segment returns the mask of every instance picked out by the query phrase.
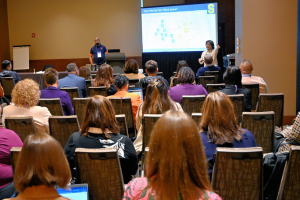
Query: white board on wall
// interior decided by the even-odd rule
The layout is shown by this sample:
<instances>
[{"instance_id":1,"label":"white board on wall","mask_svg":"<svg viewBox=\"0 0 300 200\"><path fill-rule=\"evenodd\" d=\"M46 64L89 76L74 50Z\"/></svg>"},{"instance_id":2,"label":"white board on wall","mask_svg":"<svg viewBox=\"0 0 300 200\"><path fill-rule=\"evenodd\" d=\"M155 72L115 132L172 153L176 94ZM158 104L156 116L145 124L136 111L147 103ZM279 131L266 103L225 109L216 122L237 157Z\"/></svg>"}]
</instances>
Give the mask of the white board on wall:
<instances>
[{"instance_id":1,"label":"white board on wall","mask_svg":"<svg viewBox=\"0 0 300 200\"><path fill-rule=\"evenodd\" d=\"M13 46L13 70L24 70L29 69L29 49L30 45L23 45L21 46Z\"/></svg>"}]
</instances>

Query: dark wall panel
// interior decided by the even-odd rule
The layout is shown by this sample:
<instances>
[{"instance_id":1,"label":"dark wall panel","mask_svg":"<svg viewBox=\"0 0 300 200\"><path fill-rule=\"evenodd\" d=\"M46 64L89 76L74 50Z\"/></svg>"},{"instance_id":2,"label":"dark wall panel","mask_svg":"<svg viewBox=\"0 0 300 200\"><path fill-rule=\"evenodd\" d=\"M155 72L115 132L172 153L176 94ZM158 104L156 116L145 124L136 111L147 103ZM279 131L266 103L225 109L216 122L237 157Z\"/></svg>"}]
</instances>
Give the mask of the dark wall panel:
<instances>
[{"instance_id":1,"label":"dark wall panel","mask_svg":"<svg viewBox=\"0 0 300 200\"><path fill-rule=\"evenodd\" d=\"M10 52L9 45L10 47L9 38L8 19L7 10L7 0L0 0L0 60L1 62L6 59L10 59Z\"/></svg>"}]
</instances>

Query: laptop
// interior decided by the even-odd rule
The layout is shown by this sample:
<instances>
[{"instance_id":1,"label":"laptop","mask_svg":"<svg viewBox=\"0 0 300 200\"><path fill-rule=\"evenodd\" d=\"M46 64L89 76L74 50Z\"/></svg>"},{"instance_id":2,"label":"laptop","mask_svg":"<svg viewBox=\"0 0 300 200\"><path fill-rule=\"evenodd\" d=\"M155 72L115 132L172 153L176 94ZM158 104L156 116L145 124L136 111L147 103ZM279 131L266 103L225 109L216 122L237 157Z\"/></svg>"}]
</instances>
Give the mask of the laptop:
<instances>
[{"instance_id":1,"label":"laptop","mask_svg":"<svg viewBox=\"0 0 300 200\"><path fill-rule=\"evenodd\" d=\"M72 184L74 185L69 185L69 188L71 189L67 190L62 188L56 187L57 192L62 196L73 200L88 200L88 184Z\"/></svg>"},{"instance_id":2,"label":"laptop","mask_svg":"<svg viewBox=\"0 0 300 200\"><path fill-rule=\"evenodd\" d=\"M140 97L142 100L143 102L143 92L142 88L133 87L129 87L128 90L129 93L136 93L140 95Z\"/></svg>"}]
</instances>

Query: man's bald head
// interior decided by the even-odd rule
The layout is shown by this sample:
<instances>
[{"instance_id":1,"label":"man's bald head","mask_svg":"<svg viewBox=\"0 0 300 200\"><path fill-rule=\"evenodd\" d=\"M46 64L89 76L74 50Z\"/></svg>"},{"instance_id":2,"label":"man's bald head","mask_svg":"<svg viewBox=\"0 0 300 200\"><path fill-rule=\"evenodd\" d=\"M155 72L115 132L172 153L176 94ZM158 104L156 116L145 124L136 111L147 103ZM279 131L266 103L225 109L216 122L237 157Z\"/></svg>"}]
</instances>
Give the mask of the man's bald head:
<instances>
[{"instance_id":1,"label":"man's bald head","mask_svg":"<svg viewBox=\"0 0 300 200\"><path fill-rule=\"evenodd\" d=\"M244 74L251 74L253 70L252 63L248 60L243 60L240 66L241 73Z\"/></svg>"},{"instance_id":2,"label":"man's bald head","mask_svg":"<svg viewBox=\"0 0 300 200\"><path fill-rule=\"evenodd\" d=\"M96 45L99 46L100 45L100 41L99 37L95 37L94 40Z\"/></svg>"},{"instance_id":3,"label":"man's bald head","mask_svg":"<svg viewBox=\"0 0 300 200\"><path fill-rule=\"evenodd\" d=\"M206 65L211 65L213 61L213 56L212 58L211 54L206 54L204 57L204 61Z\"/></svg>"}]
</instances>

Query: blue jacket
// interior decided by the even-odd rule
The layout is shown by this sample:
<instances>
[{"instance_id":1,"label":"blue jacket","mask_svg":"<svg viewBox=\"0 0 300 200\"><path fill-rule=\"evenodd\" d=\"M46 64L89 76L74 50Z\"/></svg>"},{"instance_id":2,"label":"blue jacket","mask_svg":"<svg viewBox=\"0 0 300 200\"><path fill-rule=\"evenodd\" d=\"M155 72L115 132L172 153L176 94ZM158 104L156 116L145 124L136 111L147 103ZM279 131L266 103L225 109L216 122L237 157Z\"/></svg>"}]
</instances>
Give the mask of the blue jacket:
<instances>
[{"instance_id":1,"label":"blue jacket","mask_svg":"<svg viewBox=\"0 0 300 200\"><path fill-rule=\"evenodd\" d=\"M200 76L204 76L206 71L219 71L219 75L217 76L219 76L218 81L221 82L222 82L223 79L221 71L221 68L218 66L210 65L212 66L208 66L199 68L196 74L197 79Z\"/></svg>"},{"instance_id":2,"label":"blue jacket","mask_svg":"<svg viewBox=\"0 0 300 200\"><path fill-rule=\"evenodd\" d=\"M87 90L86 85L85 78L80 77L74 74L70 74L64 78L60 79L59 80L58 88L61 89L63 87L78 87L79 95L80 98L82 98L87 96Z\"/></svg>"}]
</instances>

